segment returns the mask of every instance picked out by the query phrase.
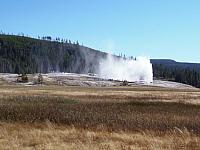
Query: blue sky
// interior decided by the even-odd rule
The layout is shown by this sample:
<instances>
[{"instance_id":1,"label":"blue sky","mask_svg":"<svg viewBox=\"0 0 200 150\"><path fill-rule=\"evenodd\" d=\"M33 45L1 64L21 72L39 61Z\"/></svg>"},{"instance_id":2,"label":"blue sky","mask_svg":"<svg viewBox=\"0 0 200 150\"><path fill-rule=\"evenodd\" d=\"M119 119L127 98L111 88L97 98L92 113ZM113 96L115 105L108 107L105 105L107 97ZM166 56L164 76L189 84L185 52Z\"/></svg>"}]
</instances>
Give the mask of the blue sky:
<instances>
[{"instance_id":1,"label":"blue sky","mask_svg":"<svg viewBox=\"0 0 200 150\"><path fill-rule=\"evenodd\" d=\"M36 37L46 35L71 39L73 41L77 40L87 46L107 52L111 52L116 54L123 53L130 56L147 56L151 58L170 58L178 61L195 62L200 62L200 1L198 0L6 0L2 0L0 5L0 29L7 33L7 32L16 34L20 32Z\"/></svg>"}]
</instances>

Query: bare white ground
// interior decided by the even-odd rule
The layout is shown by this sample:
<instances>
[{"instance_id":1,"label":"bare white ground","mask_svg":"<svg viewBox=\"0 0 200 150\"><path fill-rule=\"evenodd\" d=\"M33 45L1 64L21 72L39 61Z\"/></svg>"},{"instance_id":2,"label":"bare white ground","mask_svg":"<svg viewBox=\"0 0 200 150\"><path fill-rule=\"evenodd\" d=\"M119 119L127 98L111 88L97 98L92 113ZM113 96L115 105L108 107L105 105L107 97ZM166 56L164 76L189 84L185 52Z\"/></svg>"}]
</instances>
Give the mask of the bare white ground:
<instances>
[{"instance_id":1,"label":"bare white ground","mask_svg":"<svg viewBox=\"0 0 200 150\"><path fill-rule=\"evenodd\" d=\"M118 86L122 85L123 81L118 81L110 79L102 79L93 74L85 74L65 73L50 73L48 74L42 74L44 82L44 85L53 84L57 85L76 86L92 86L96 87L107 86ZM155 80L154 79L153 83L149 83L149 84L141 82L134 82L128 83L128 86L140 86L145 85L152 86L169 88L182 89L195 88L189 85L178 83L169 81ZM38 74L30 74L28 75L29 81L28 83L16 83L18 75L16 74L1 73L0 76L0 81L5 83L12 84L32 85L37 85L36 82L37 82Z\"/></svg>"}]
</instances>

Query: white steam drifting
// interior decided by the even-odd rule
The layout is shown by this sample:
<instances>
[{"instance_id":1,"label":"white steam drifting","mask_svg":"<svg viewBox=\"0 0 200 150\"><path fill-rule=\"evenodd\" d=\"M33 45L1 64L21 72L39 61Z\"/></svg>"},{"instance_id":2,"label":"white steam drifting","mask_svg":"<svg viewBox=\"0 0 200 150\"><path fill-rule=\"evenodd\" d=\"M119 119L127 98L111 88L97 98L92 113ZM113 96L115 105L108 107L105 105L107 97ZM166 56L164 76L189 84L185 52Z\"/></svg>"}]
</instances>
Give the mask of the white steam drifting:
<instances>
[{"instance_id":1,"label":"white steam drifting","mask_svg":"<svg viewBox=\"0 0 200 150\"><path fill-rule=\"evenodd\" d=\"M126 80L132 82L142 82L149 83L153 82L153 77L152 64L151 64L149 59L145 57L137 57L137 59L130 59L118 58L111 55L108 55L108 57L100 62L99 76L102 78L108 79L121 80Z\"/></svg>"}]
</instances>

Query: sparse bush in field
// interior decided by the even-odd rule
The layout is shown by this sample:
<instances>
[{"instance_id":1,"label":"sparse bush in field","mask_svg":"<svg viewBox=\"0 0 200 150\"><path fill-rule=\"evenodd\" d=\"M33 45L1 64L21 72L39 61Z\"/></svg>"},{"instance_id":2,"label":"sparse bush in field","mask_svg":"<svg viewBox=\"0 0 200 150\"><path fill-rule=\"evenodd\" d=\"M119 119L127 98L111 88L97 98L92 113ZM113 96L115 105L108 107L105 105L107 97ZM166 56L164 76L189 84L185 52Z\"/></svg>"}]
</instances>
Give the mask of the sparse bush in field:
<instances>
[{"instance_id":1,"label":"sparse bush in field","mask_svg":"<svg viewBox=\"0 0 200 150\"><path fill-rule=\"evenodd\" d=\"M24 83L28 82L28 78L27 74L23 73L22 76L22 82Z\"/></svg>"},{"instance_id":2,"label":"sparse bush in field","mask_svg":"<svg viewBox=\"0 0 200 150\"><path fill-rule=\"evenodd\" d=\"M17 82L21 82L24 83L28 82L28 78L27 74L23 73L23 74L20 75L20 73L17 78Z\"/></svg>"},{"instance_id":3,"label":"sparse bush in field","mask_svg":"<svg viewBox=\"0 0 200 150\"><path fill-rule=\"evenodd\" d=\"M124 86L128 86L128 81L124 80L121 85Z\"/></svg>"},{"instance_id":4,"label":"sparse bush in field","mask_svg":"<svg viewBox=\"0 0 200 150\"><path fill-rule=\"evenodd\" d=\"M38 84L43 84L43 79L42 74L39 74L38 77Z\"/></svg>"}]
</instances>

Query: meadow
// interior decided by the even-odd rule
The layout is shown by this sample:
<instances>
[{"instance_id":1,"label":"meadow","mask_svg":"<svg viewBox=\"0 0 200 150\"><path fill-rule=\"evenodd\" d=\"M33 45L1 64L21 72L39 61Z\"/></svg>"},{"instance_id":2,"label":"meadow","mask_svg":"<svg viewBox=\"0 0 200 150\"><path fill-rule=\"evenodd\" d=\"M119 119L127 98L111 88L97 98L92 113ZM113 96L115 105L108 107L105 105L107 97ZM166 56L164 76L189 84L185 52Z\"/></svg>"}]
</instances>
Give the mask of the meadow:
<instances>
[{"instance_id":1,"label":"meadow","mask_svg":"<svg viewBox=\"0 0 200 150\"><path fill-rule=\"evenodd\" d=\"M146 86L120 87L100 87L96 88L92 87L60 86L30 86L0 85L0 140L1 149L92 149L200 149L200 107L199 103L200 97L200 90L196 89L174 89Z\"/></svg>"}]
</instances>

